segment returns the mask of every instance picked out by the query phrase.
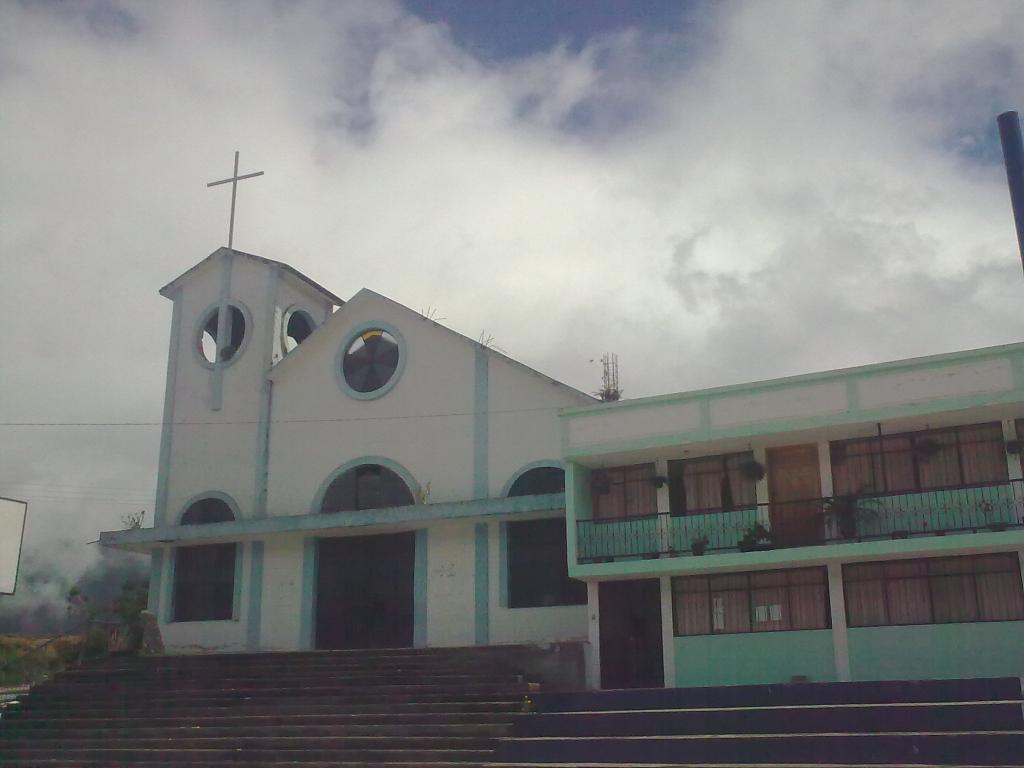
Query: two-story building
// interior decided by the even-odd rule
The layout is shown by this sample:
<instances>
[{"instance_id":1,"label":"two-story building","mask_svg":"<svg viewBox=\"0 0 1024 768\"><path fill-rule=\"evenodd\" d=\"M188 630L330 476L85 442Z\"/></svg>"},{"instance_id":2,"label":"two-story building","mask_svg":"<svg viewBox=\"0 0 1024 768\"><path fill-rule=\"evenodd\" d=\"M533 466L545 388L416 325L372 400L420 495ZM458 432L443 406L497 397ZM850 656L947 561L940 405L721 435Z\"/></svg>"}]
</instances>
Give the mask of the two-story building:
<instances>
[{"instance_id":1,"label":"two-story building","mask_svg":"<svg viewBox=\"0 0 1024 768\"><path fill-rule=\"evenodd\" d=\"M682 686L776 682L1024 675L1024 598L1020 566L1024 553L1024 485L1021 462L1024 427L1024 345L1013 345L713 389L563 410L563 457L568 465L567 515L570 575L588 581L593 680L607 687L654 685Z\"/></svg>"},{"instance_id":2,"label":"two-story building","mask_svg":"<svg viewBox=\"0 0 1024 768\"><path fill-rule=\"evenodd\" d=\"M1024 344L757 383L604 404L367 289L345 301L285 264L221 248L161 290L173 305L154 528L102 533L102 544L151 553L150 604L170 650L193 651L551 644L583 648L590 685L610 687L997 675L1022 675L1024 504L1019 428L1024 429Z\"/></svg>"}]
</instances>

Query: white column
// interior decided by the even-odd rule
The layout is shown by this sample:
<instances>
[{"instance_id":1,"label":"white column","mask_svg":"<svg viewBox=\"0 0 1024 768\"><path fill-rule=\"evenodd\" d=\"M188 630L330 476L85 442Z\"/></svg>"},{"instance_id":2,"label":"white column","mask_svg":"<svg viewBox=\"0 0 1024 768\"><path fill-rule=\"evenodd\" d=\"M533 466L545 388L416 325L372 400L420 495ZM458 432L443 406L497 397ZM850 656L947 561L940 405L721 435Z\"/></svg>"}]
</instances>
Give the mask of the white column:
<instances>
[{"instance_id":1,"label":"white column","mask_svg":"<svg viewBox=\"0 0 1024 768\"><path fill-rule=\"evenodd\" d=\"M845 682L851 679L849 654L848 637L842 575L842 567L840 563L829 563L827 567L834 653L834 661L838 680Z\"/></svg>"},{"instance_id":2,"label":"white column","mask_svg":"<svg viewBox=\"0 0 1024 768\"><path fill-rule=\"evenodd\" d=\"M676 678L674 644L674 625L671 577L663 576L660 580L662 635L664 682L666 688L676 688Z\"/></svg>"},{"instance_id":3,"label":"white column","mask_svg":"<svg viewBox=\"0 0 1024 768\"><path fill-rule=\"evenodd\" d=\"M765 504L769 502L768 481L767 472L764 477L755 484L756 500L758 504ZM767 466L766 451L765 447L753 448L753 454L754 460L763 466Z\"/></svg>"},{"instance_id":4,"label":"white column","mask_svg":"<svg viewBox=\"0 0 1024 768\"><path fill-rule=\"evenodd\" d=\"M767 528L771 528L770 512L767 506L769 501L768 480L767 471L765 476L755 484L755 498L759 506L757 512L757 521ZM754 460L767 468L766 450L765 447L753 448L753 454Z\"/></svg>"},{"instance_id":5,"label":"white column","mask_svg":"<svg viewBox=\"0 0 1024 768\"><path fill-rule=\"evenodd\" d=\"M659 477L666 478L666 482L661 485L656 491L657 511L660 514L666 514L670 512L669 486L667 481L668 473L668 462L664 459L658 459L655 463L655 474Z\"/></svg>"},{"instance_id":6,"label":"white column","mask_svg":"<svg viewBox=\"0 0 1024 768\"><path fill-rule=\"evenodd\" d=\"M833 496L834 492L832 472L830 456L830 444L826 441L822 441L817 443L818 451L819 469L821 488L821 495L825 498Z\"/></svg>"},{"instance_id":7,"label":"white column","mask_svg":"<svg viewBox=\"0 0 1024 768\"><path fill-rule=\"evenodd\" d=\"M1020 456L1021 455L1006 453L1008 476L1011 481L1024 479L1024 473L1022 470ZM1013 419L1007 419L1002 421L1002 429L1004 442L1019 439L1017 433L1015 422Z\"/></svg>"},{"instance_id":8,"label":"white column","mask_svg":"<svg viewBox=\"0 0 1024 768\"><path fill-rule=\"evenodd\" d=\"M588 605L588 643L585 657L586 675L586 685L588 689L599 689L601 680L600 669L600 620L599 597L599 583L595 581L587 581Z\"/></svg>"}]
</instances>

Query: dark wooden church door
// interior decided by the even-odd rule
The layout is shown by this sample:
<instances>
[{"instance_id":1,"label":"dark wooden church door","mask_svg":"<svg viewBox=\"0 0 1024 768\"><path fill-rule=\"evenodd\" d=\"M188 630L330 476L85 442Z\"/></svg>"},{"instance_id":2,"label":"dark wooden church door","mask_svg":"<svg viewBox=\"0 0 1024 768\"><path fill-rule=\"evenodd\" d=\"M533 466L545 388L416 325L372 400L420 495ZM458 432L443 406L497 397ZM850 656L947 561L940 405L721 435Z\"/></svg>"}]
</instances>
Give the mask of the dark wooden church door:
<instances>
[{"instance_id":1,"label":"dark wooden church door","mask_svg":"<svg viewBox=\"0 0 1024 768\"><path fill-rule=\"evenodd\" d=\"M413 645L415 532L394 534L320 539L317 561L316 614L316 647L320 649L339 649L409 647Z\"/></svg>"}]
</instances>

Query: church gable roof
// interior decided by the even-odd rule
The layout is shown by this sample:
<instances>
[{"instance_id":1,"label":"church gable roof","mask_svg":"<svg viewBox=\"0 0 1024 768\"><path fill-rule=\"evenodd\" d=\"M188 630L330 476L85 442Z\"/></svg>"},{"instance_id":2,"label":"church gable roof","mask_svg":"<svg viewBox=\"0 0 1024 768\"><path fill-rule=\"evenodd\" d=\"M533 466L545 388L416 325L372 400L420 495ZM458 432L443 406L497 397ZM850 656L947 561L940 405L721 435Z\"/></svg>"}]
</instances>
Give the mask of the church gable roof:
<instances>
[{"instance_id":1,"label":"church gable roof","mask_svg":"<svg viewBox=\"0 0 1024 768\"><path fill-rule=\"evenodd\" d=\"M177 289L214 263L224 252L231 252L237 257L242 257L260 263L268 265L275 265L285 273L339 306L345 303L340 297L286 263L224 247L221 247L158 290L160 294L169 298Z\"/></svg>"},{"instance_id":2,"label":"church gable roof","mask_svg":"<svg viewBox=\"0 0 1024 768\"><path fill-rule=\"evenodd\" d=\"M597 401L594 397L538 371L459 332L428 318L422 314L398 302L370 289L364 288L359 291L341 308L332 315L305 343L294 350L276 364L271 370L269 375L272 379L281 371L297 365L295 361L303 357L314 338L325 339L332 336L329 329L333 326L346 324L354 313L358 314L362 305L370 301L379 301L398 311L424 323L428 323L443 333L475 348L484 350L491 358L499 360L530 375L541 379L554 385L572 395L582 404L592 404Z\"/></svg>"}]
</instances>

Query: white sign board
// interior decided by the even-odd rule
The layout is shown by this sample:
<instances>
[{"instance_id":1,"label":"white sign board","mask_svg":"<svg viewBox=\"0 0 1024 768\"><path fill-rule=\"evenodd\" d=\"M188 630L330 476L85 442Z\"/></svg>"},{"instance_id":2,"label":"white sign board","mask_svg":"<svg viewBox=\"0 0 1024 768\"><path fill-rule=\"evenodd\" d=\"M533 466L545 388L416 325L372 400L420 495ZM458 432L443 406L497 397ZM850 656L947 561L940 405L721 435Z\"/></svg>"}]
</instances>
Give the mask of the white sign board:
<instances>
[{"instance_id":1,"label":"white sign board","mask_svg":"<svg viewBox=\"0 0 1024 768\"><path fill-rule=\"evenodd\" d=\"M0 497L0 594L14 594L23 539L27 506L27 502Z\"/></svg>"}]
</instances>

